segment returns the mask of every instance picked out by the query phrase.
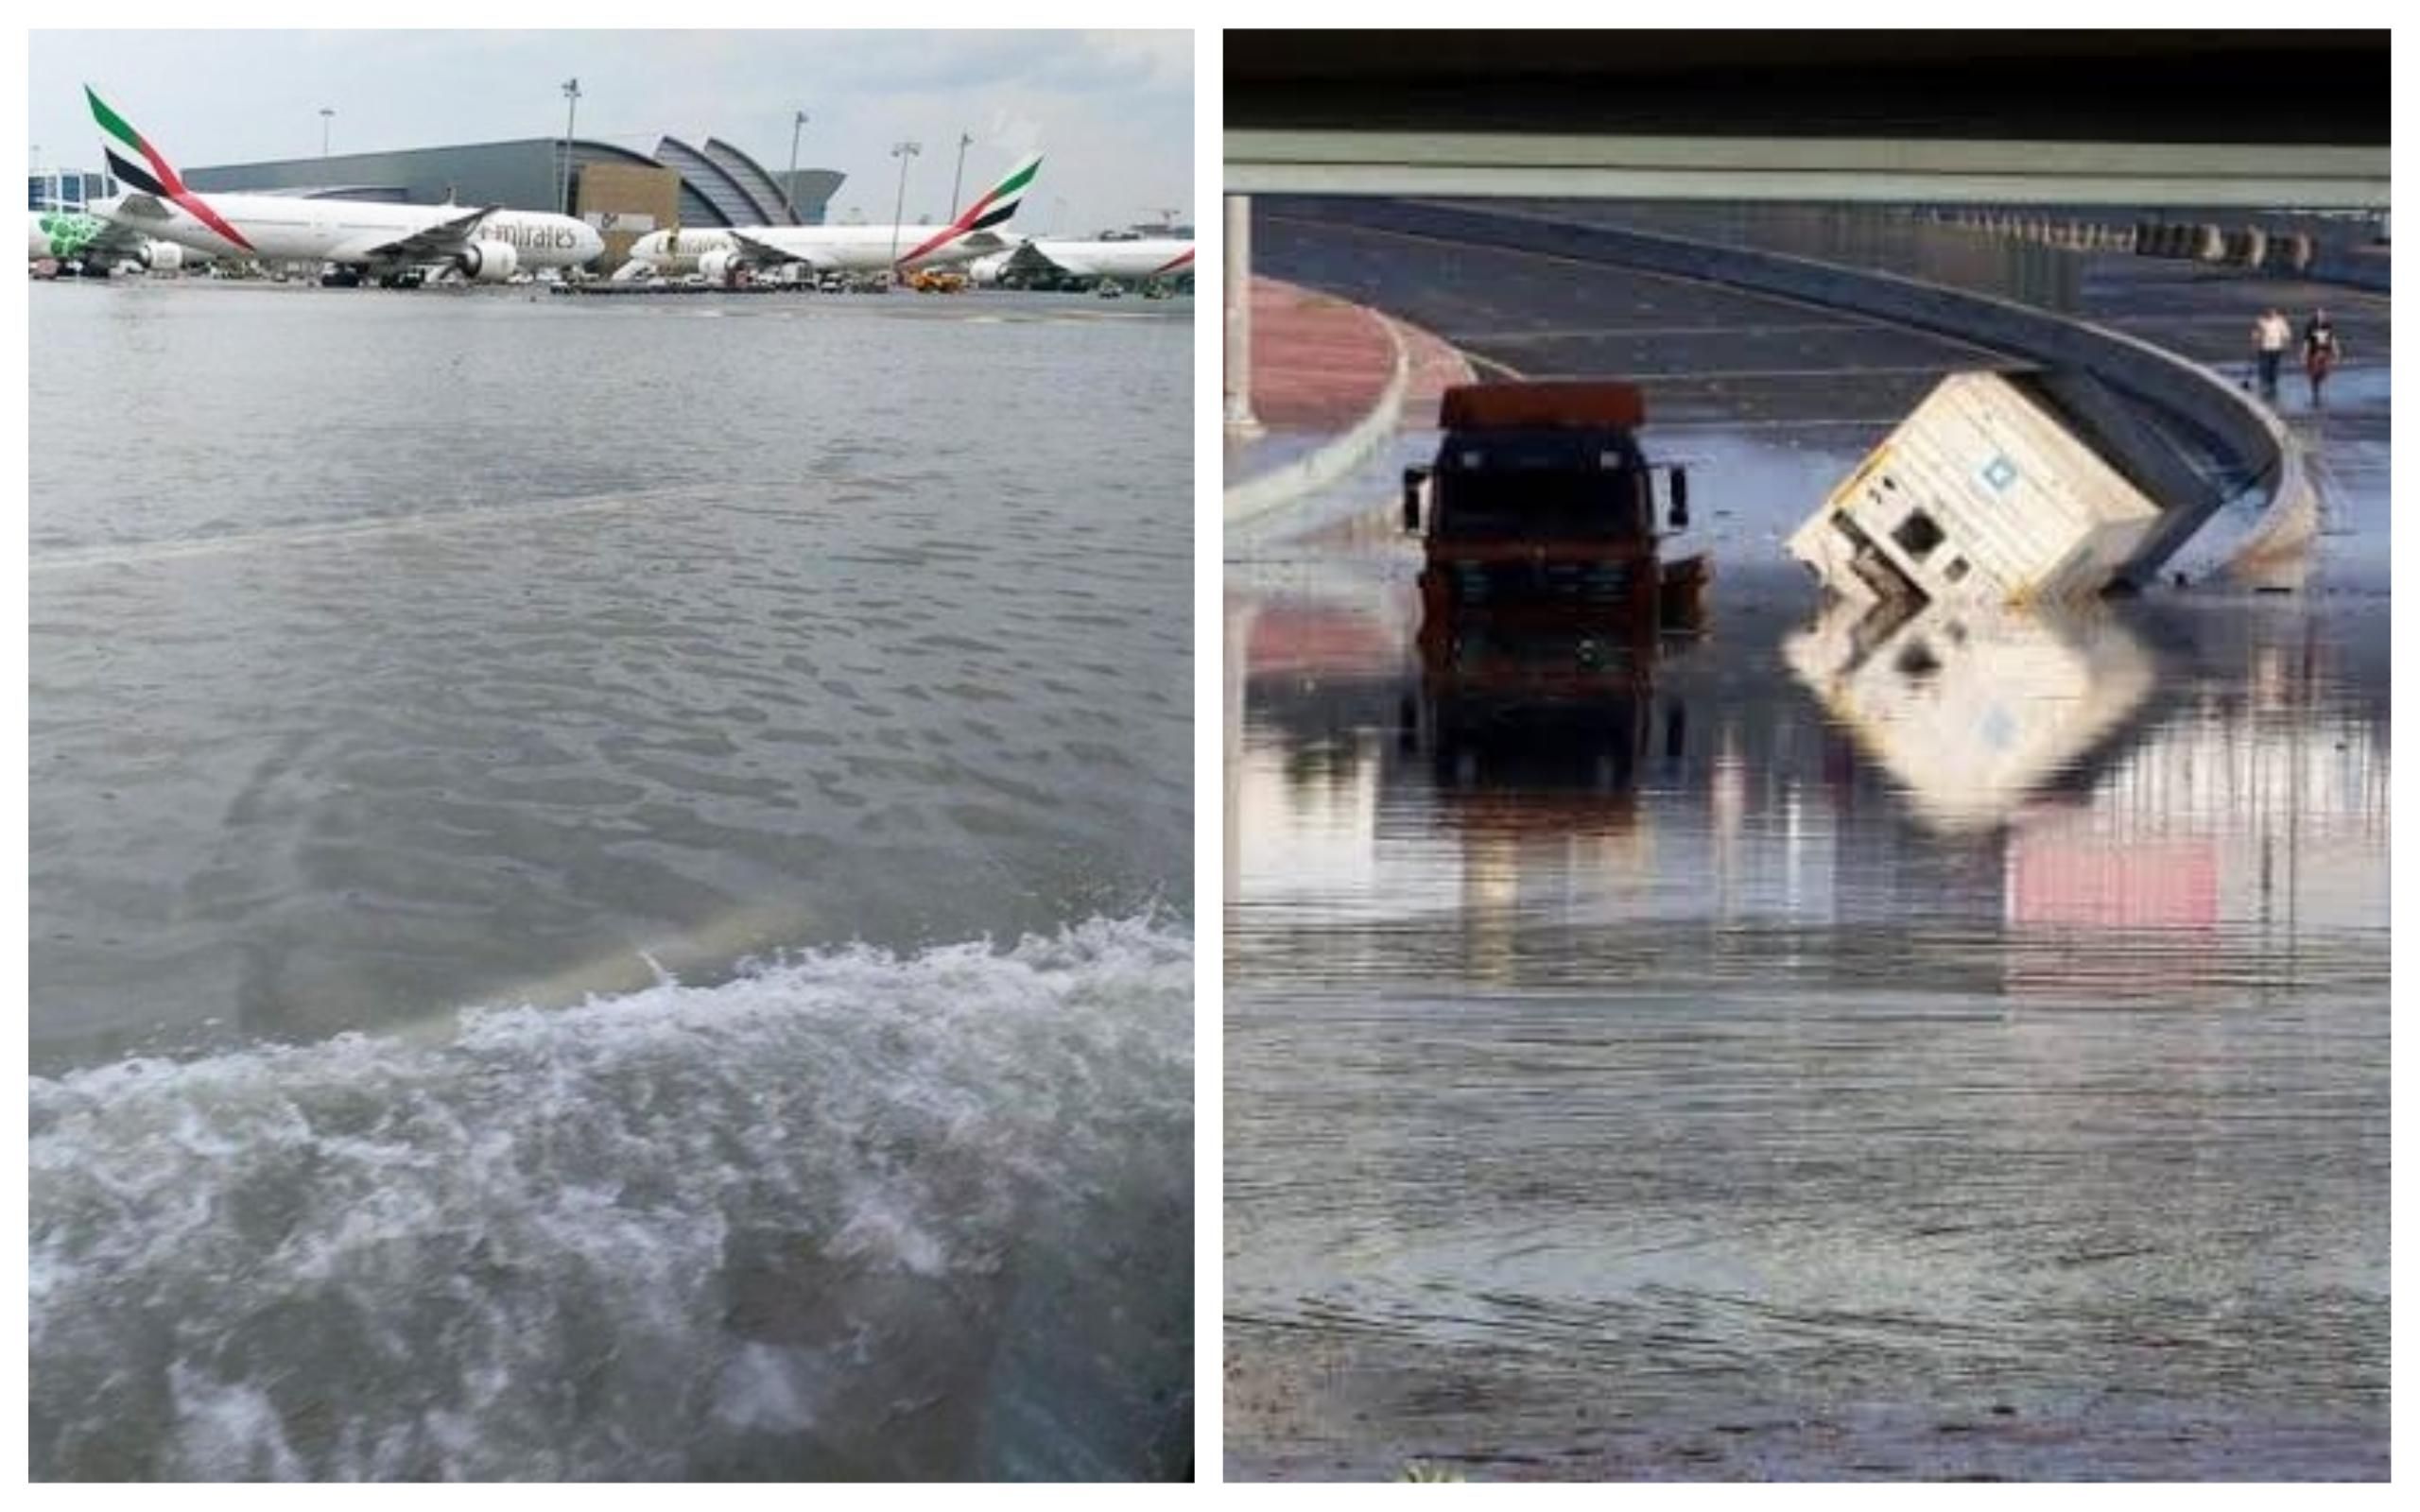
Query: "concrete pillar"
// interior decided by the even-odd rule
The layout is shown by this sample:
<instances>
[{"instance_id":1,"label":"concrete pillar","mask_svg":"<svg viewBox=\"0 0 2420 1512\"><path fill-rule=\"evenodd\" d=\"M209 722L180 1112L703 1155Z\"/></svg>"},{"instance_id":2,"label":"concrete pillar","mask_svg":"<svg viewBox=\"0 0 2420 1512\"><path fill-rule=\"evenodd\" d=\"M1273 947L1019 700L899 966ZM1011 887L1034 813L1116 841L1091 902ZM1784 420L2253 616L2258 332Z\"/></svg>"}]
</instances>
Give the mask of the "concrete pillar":
<instances>
[{"instance_id":1,"label":"concrete pillar","mask_svg":"<svg viewBox=\"0 0 2420 1512\"><path fill-rule=\"evenodd\" d=\"M2247 267L2257 269L2263 266L2267 257L2268 237L2264 228L2256 226L2245 229L2242 261Z\"/></svg>"},{"instance_id":2,"label":"concrete pillar","mask_svg":"<svg viewBox=\"0 0 2420 1512\"><path fill-rule=\"evenodd\" d=\"M1248 196L1225 197L1224 241L1224 421L1229 431L1250 431L1259 429L1251 405L1251 201Z\"/></svg>"}]
</instances>

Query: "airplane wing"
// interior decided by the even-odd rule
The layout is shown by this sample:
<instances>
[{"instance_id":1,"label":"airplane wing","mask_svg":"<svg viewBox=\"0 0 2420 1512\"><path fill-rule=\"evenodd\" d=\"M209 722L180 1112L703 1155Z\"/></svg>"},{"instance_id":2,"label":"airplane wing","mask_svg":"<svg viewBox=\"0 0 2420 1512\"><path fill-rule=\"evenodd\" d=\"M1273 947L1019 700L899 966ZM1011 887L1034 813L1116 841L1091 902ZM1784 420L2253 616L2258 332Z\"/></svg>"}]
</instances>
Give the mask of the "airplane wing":
<instances>
[{"instance_id":1,"label":"airplane wing","mask_svg":"<svg viewBox=\"0 0 2420 1512\"><path fill-rule=\"evenodd\" d=\"M1063 261L1047 255L1035 241L1028 240L1018 245L1011 259L1009 266L1028 274L1051 271L1077 277L1088 276L1092 271L1089 266L1076 265L1072 259Z\"/></svg>"},{"instance_id":2,"label":"airplane wing","mask_svg":"<svg viewBox=\"0 0 2420 1512\"><path fill-rule=\"evenodd\" d=\"M86 250L108 257L141 256L153 238L140 230L123 223L104 220L102 229L85 245Z\"/></svg>"},{"instance_id":3,"label":"airplane wing","mask_svg":"<svg viewBox=\"0 0 2420 1512\"><path fill-rule=\"evenodd\" d=\"M818 262L811 253L792 251L767 241L749 235L745 230L734 229L729 232L735 245L748 253L751 259L774 265L798 263L818 268Z\"/></svg>"},{"instance_id":4,"label":"airplane wing","mask_svg":"<svg viewBox=\"0 0 2420 1512\"><path fill-rule=\"evenodd\" d=\"M360 263L375 261L424 262L441 260L465 248L479 223L501 206L481 206L401 238L354 244L340 249L327 260L341 263Z\"/></svg>"},{"instance_id":5,"label":"airplane wing","mask_svg":"<svg viewBox=\"0 0 2420 1512\"><path fill-rule=\"evenodd\" d=\"M173 213L162 199L147 193L128 192L119 196L110 206L109 214L103 217L116 223L118 216L122 215L135 221L151 221L165 223L175 218Z\"/></svg>"}]
</instances>

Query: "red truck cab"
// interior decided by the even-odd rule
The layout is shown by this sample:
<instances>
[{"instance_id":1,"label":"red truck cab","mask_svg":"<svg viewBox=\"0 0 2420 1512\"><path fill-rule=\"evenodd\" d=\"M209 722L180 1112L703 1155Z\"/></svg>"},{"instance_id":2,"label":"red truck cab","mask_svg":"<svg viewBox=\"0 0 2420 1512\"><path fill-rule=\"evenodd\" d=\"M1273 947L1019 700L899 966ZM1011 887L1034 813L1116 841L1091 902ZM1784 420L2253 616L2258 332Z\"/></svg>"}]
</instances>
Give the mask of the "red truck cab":
<instances>
[{"instance_id":1,"label":"red truck cab","mask_svg":"<svg viewBox=\"0 0 2420 1512\"><path fill-rule=\"evenodd\" d=\"M1666 562L1661 542L1689 525L1685 472L1649 461L1636 439L1646 408L1636 386L1615 382L1548 382L1462 386L1446 390L1441 404L1442 442L1433 464L1405 470L1404 527L1424 539L1424 638L1482 624L1501 629L1577 628L1637 642L1697 627L1711 569L1703 554ZM1665 471L1666 532L1657 531L1653 473Z\"/></svg>"}]
</instances>

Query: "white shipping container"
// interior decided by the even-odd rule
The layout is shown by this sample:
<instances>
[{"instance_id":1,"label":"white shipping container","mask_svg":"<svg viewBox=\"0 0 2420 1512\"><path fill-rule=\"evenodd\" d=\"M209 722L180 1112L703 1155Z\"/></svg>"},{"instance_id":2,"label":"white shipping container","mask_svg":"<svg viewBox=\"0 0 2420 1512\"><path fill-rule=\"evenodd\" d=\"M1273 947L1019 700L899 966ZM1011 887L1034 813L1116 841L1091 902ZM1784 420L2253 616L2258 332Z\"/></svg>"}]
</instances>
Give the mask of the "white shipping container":
<instances>
[{"instance_id":1,"label":"white shipping container","mask_svg":"<svg viewBox=\"0 0 2420 1512\"><path fill-rule=\"evenodd\" d=\"M1789 551L1843 596L1855 601L1911 594L1928 600L2014 604L2089 597L2104 589L2157 521L2160 509L2043 404L1998 373L1970 372L1947 376L1840 486L1789 541Z\"/></svg>"}]
</instances>

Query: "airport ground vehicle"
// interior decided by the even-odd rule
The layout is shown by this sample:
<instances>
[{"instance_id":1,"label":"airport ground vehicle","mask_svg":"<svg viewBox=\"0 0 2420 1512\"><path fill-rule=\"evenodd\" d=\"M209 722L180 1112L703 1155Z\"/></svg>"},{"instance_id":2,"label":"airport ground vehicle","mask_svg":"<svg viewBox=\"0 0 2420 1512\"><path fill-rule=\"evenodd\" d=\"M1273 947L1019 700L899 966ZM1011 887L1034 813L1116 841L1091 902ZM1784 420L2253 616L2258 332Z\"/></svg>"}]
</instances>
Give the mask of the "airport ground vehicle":
<instances>
[{"instance_id":1,"label":"airport ground vehicle","mask_svg":"<svg viewBox=\"0 0 2420 1512\"><path fill-rule=\"evenodd\" d=\"M1501 629L1568 628L1640 643L1698 625L1712 567L1703 554L1665 561L1655 518L1652 474L1666 471L1666 525L1670 533L1688 528L1687 478L1683 467L1650 462L1636 439L1646 405L1635 385L1595 381L1468 385L1447 389L1441 402L1442 440L1434 463L1405 470L1403 528L1425 538L1423 639L1461 636L1483 626Z\"/></svg>"}]
</instances>

